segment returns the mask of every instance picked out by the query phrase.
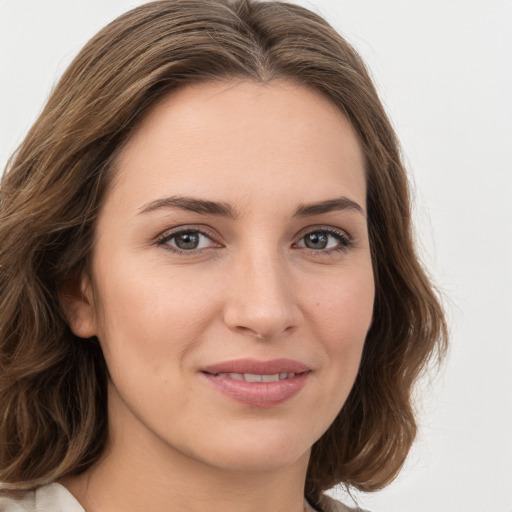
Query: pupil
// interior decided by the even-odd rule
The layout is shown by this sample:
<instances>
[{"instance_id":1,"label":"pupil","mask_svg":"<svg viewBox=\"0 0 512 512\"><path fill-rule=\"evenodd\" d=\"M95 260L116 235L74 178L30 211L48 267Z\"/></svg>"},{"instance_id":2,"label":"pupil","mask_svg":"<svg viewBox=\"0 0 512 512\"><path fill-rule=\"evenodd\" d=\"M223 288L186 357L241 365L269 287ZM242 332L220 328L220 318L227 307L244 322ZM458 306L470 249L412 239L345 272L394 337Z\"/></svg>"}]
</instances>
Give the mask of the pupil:
<instances>
[{"instance_id":1,"label":"pupil","mask_svg":"<svg viewBox=\"0 0 512 512\"><path fill-rule=\"evenodd\" d=\"M188 250L197 248L199 241L199 237L197 233L184 233L177 236L175 242L177 247L181 249Z\"/></svg>"},{"instance_id":2,"label":"pupil","mask_svg":"<svg viewBox=\"0 0 512 512\"><path fill-rule=\"evenodd\" d=\"M305 244L308 248L315 249L323 249L327 246L328 242L328 237L323 233L311 233L306 236L305 240Z\"/></svg>"}]
</instances>

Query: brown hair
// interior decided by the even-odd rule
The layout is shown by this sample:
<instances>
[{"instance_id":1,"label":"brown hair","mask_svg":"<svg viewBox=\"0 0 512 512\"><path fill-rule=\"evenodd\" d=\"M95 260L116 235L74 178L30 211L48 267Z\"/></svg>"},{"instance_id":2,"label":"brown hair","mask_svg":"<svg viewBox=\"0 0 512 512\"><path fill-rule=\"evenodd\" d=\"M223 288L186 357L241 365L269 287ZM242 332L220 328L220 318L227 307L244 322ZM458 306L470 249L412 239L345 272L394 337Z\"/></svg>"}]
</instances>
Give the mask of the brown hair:
<instances>
[{"instance_id":1,"label":"brown hair","mask_svg":"<svg viewBox=\"0 0 512 512\"><path fill-rule=\"evenodd\" d=\"M263 83L279 78L309 87L328 97L350 120L366 156L368 223L376 287L373 323L366 340L360 370L350 396L333 424L313 447L306 483L306 494L315 502L320 492L341 482L362 490L375 490L388 484L399 472L415 436L416 426L411 401L412 387L427 362L445 353L446 327L441 306L413 248L408 184L397 141L365 66L355 51L325 20L304 8L287 3L246 0L161 0L137 7L106 26L82 49L56 86L44 110L9 163L0 188L0 478L10 488L27 489L88 468L103 454L107 436L107 370L98 341L77 339L68 328L58 297L61 284L88 266L93 241L95 220L111 179L116 155L148 108L164 95L186 84L223 79L248 79Z\"/></svg>"}]
</instances>

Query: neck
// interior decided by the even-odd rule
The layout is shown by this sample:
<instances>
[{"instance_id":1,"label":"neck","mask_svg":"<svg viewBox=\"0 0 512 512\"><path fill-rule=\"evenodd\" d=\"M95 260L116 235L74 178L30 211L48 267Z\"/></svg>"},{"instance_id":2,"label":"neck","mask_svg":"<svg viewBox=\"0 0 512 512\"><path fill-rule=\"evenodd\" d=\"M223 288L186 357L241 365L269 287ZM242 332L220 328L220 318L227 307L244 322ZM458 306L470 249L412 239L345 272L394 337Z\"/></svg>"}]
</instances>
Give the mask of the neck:
<instances>
[{"instance_id":1,"label":"neck","mask_svg":"<svg viewBox=\"0 0 512 512\"><path fill-rule=\"evenodd\" d=\"M295 466L286 470L244 473L229 471L221 471L185 461L181 464L165 464L165 469L156 465L154 460L147 464L140 458L133 460L128 456L116 459L112 452L98 464L78 477L68 477L61 481L79 501L86 512L133 512L143 510L147 512L169 512L169 510L186 510L190 512L303 512L304 508L303 500L305 471L307 467L307 459L298 461Z\"/></svg>"},{"instance_id":2,"label":"neck","mask_svg":"<svg viewBox=\"0 0 512 512\"><path fill-rule=\"evenodd\" d=\"M292 463L285 466L250 467L246 465L242 470L218 465L213 466L181 452L176 447L172 447L156 436L148 436L143 426L133 429L134 422L126 422L123 429L111 424L109 445L103 458L94 466L79 476L65 478L60 481L77 499L87 512L134 512L142 510L146 512L168 512L172 510L186 510L190 512L304 512L304 486L309 456L309 451Z\"/></svg>"}]
</instances>

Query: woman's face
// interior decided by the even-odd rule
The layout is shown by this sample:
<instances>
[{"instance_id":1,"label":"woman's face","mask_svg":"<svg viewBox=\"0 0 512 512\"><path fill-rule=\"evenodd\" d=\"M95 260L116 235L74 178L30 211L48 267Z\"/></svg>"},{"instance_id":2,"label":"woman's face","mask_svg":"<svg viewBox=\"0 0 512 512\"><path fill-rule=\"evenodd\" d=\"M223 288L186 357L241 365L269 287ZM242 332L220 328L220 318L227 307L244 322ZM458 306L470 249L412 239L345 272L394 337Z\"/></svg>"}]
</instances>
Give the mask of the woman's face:
<instances>
[{"instance_id":1,"label":"woman's face","mask_svg":"<svg viewBox=\"0 0 512 512\"><path fill-rule=\"evenodd\" d=\"M167 459L174 457L229 470L268 470L307 460L310 447L323 434L343 406L357 374L364 341L371 322L374 286L366 219L366 192L362 151L348 120L326 99L309 89L280 80L265 86L251 82L193 85L169 95L148 114L120 154L114 183L99 216L92 265L92 281L83 280L84 300L73 328L78 335L99 337L111 376L109 411L112 444L122 450L135 443L141 453L153 453L156 447Z\"/></svg>"}]
</instances>

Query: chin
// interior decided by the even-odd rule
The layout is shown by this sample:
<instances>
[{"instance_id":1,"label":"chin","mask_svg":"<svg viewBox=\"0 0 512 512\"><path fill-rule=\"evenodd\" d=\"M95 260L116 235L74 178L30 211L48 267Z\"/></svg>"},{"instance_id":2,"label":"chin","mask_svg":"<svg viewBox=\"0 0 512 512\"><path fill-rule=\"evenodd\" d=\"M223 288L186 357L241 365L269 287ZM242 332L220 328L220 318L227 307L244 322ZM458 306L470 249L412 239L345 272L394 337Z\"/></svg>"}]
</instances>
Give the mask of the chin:
<instances>
[{"instance_id":1,"label":"chin","mask_svg":"<svg viewBox=\"0 0 512 512\"><path fill-rule=\"evenodd\" d=\"M297 464L301 464L304 460L306 465L310 454L310 448L304 452L300 453L292 453L284 450L280 452L266 450L250 451L246 450L219 457L215 463L217 467L226 471L241 473L253 473L264 472L266 473L280 470Z\"/></svg>"},{"instance_id":2,"label":"chin","mask_svg":"<svg viewBox=\"0 0 512 512\"><path fill-rule=\"evenodd\" d=\"M287 432L280 435L275 431L270 433L267 429L261 429L259 433L252 432L250 436L230 435L224 442L219 438L206 449L199 452L200 446L196 452L199 455L197 459L227 471L240 472L251 472L274 471L297 464L308 463L312 442L306 442L302 437L294 436Z\"/></svg>"}]
</instances>

